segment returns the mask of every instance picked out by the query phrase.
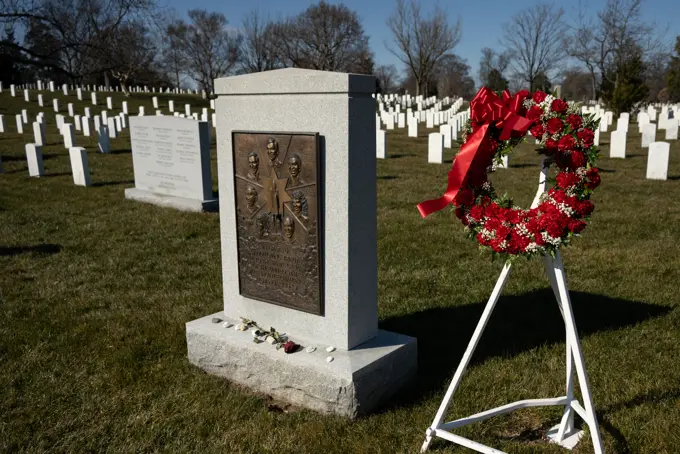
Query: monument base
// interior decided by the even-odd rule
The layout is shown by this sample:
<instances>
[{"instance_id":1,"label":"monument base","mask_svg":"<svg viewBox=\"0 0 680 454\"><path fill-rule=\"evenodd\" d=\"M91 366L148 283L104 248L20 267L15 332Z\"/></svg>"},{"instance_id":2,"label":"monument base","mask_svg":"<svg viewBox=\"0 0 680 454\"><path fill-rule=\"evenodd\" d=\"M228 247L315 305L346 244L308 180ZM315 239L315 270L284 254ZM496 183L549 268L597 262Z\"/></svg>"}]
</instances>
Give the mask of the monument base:
<instances>
[{"instance_id":1,"label":"monument base","mask_svg":"<svg viewBox=\"0 0 680 454\"><path fill-rule=\"evenodd\" d=\"M375 338L350 350L325 351L328 345L304 341L291 336L291 340L301 345L297 352L287 354L266 342L256 344L251 333L224 327L224 313L220 312L186 323L188 361L209 373L223 377L256 391L286 402L327 414L335 414L352 418L368 413L394 394L415 375L417 367L417 343L416 338L381 330ZM306 351L306 347L317 347L312 353ZM222 319L221 323L213 323L212 318ZM233 320L226 320L235 325L240 322ZM331 362L326 361L328 357L334 357Z\"/></svg>"},{"instance_id":2,"label":"monument base","mask_svg":"<svg viewBox=\"0 0 680 454\"><path fill-rule=\"evenodd\" d=\"M159 194L148 191L135 188L127 188L125 191L125 198L155 205L173 208L183 211L200 212L214 212L219 211L219 202L217 198L206 200L199 200Z\"/></svg>"}]
</instances>

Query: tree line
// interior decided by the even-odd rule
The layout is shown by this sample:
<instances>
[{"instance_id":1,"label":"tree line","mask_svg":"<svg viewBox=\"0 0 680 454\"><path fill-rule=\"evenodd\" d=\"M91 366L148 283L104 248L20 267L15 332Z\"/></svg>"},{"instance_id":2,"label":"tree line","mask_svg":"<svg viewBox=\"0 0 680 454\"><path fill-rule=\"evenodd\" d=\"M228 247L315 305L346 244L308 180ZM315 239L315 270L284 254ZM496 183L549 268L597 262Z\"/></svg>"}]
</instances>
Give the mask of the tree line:
<instances>
[{"instance_id":1,"label":"tree line","mask_svg":"<svg viewBox=\"0 0 680 454\"><path fill-rule=\"evenodd\" d=\"M343 5L320 1L296 15L274 20L254 9L240 24L230 24L223 13L194 9L181 18L150 0L0 0L0 23L3 27L0 43L0 80L6 83L28 83L40 78L62 83L119 85L126 94L130 85L149 85L157 87L182 87L191 84L212 93L215 78L288 67L370 74L377 76L377 91L472 98L476 88L469 63L453 52L462 37L461 21L452 21L438 5L425 12L418 0L397 0L385 23L393 36L383 45L404 65L401 72L393 65L376 65L367 34L356 12ZM567 20L564 9L542 2L511 16L504 26L498 49L482 48L477 80L494 90L541 89L548 92L559 82L567 99L602 99L620 112L642 101L680 101L680 36L674 50L664 44L663 35L655 24L645 22L641 13L643 0L609 0L595 16L580 7L576 19Z\"/></svg>"}]
</instances>

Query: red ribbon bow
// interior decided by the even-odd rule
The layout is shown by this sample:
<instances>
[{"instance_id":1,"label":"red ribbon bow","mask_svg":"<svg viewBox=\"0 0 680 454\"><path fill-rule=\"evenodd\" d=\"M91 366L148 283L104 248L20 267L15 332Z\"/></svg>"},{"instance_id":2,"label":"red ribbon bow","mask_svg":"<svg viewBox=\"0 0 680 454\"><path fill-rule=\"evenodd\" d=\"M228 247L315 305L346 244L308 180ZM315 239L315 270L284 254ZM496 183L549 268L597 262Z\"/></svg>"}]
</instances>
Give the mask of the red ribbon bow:
<instances>
[{"instance_id":1,"label":"red ribbon bow","mask_svg":"<svg viewBox=\"0 0 680 454\"><path fill-rule=\"evenodd\" d=\"M422 202L417 207L423 218L444 208L449 204L453 202L458 192L466 186L468 177L473 171L484 170L488 164L489 153L493 154L495 150L488 146L489 130L490 125L502 130L498 140L509 140L514 130L524 135L533 122L517 114L527 96L526 92L520 92L512 96L507 90L503 92L502 98L486 87L482 87L470 103L470 115L472 124L482 125L469 137L454 160L452 168L448 175L448 184L447 189L443 196L439 198Z\"/></svg>"}]
</instances>

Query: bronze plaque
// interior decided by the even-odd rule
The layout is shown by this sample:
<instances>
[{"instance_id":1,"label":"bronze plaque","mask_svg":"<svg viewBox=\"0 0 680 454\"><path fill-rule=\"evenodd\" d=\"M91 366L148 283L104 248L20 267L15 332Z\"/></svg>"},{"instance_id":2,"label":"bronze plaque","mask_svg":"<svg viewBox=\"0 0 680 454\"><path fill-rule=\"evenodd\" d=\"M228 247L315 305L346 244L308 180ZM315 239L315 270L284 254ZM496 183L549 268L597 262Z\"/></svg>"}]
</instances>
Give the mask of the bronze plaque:
<instances>
[{"instance_id":1,"label":"bronze plaque","mask_svg":"<svg viewBox=\"0 0 680 454\"><path fill-rule=\"evenodd\" d=\"M319 234L322 230L320 222L320 170L318 134L301 133L234 132L232 137L239 265L240 294L247 297L319 315L323 314L322 273Z\"/></svg>"}]
</instances>

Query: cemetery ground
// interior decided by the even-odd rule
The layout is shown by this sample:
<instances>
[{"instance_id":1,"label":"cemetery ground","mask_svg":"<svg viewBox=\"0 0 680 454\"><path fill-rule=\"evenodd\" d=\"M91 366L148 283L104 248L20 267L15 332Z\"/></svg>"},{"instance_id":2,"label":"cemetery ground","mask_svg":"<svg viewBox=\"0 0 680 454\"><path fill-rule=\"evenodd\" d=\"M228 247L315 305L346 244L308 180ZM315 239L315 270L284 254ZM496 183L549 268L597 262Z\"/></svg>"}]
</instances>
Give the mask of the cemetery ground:
<instances>
[{"instance_id":1,"label":"cemetery ground","mask_svg":"<svg viewBox=\"0 0 680 454\"><path fill-rule=\"evenodd\" d=\"M427 130L421 124L419 139L407 138L405 130L388 131L388 159L378 161L379 311L381 328L418 337L419 378L378 413L353 421L290 408L243 390L188 364L184 323L222 309L219 214L186 213L124 199L124 189L134 185L128 131L112 142L112 154L98 154L95 135L88 140L77 134L76 144L87 148L93 187L73 186L67 152L56 129L50 100L56 95L63 113L74 96L44 92L48 145L43 148L46 177L29 178L23 144L33 141L30 127L22 137L15 132L14 115L26 107L33 119L39 107L0 93L0 113L5 115L6 132L0 135L0 154L5 173L0 175L0 451L113 451L333 453L417 452L503 264L480 253L449 209L422 220L414 205L442 194L454 150L446 150L444 165L427 164ZM680 277L680 141L672 142L668 182L645 180L647 152L640 148L638 129L631 123L626 160L608 159L609 132L601 135L602 186L594 193L595 213L583 236L562 252L606 453L673 453L680 447L680 322L678 288ZM562 395L564 386L564 328L540 261L520 261L515 268L449 413L450 420L520 399ZM458 433L511 453L565 453L541 439L545 430L560 421L560 407L524 410L460 429ZM506 189L520 205L528 206L536 190L540 160L528 142L514 151L508 168L492 175L498 190ZM129 97L131 115L140 104L153 113L149 94ZM432 452L468 452L437 439ZM593 452L588 436L572 453ZM185 97L170 95L182 112ZM207 101L186 97L193 106L207 106ZM213 186L217 189L213 136ZM114 93L116 107L124 99ZM160 109L167 113L163 94ZM90 102L75 104L79 111Z\"/></svg>"}]
</instances>

